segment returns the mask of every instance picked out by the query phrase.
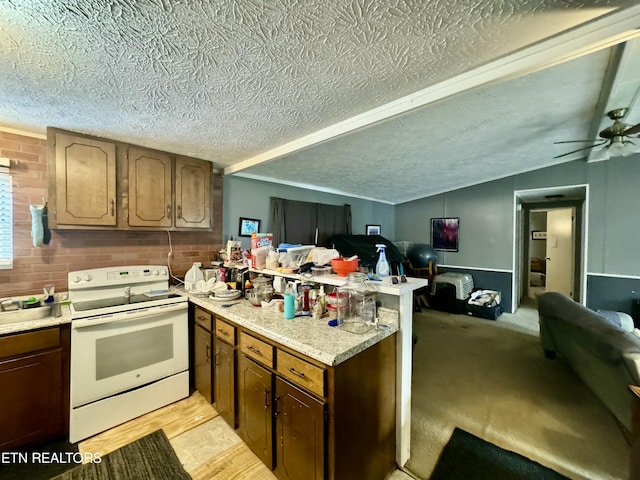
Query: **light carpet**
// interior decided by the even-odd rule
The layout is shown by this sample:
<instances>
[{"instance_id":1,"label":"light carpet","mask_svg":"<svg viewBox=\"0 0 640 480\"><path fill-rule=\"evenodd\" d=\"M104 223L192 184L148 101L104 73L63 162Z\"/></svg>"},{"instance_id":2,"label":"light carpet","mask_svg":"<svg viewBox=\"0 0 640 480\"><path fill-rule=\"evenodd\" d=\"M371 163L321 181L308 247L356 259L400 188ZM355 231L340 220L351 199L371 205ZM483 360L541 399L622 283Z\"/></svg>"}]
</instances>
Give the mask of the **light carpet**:
<instances>
[{"instance_id":1,"label":"light carpet","mask_svg":"<svg viewBox=\"0 0 640 480\"><path fill-rule=\"evenodd\" d=\"M575 480L614 479L628 479L630 448L613 416L562 361L545 359L537 335L509 321L493 321L429 310L414 314L413 327L418 339L414 354L411 451L411 457L405 468L418 478L428 480L442 450L456 426L504 449L513 451Z\"/></svg>"}]
</instances>

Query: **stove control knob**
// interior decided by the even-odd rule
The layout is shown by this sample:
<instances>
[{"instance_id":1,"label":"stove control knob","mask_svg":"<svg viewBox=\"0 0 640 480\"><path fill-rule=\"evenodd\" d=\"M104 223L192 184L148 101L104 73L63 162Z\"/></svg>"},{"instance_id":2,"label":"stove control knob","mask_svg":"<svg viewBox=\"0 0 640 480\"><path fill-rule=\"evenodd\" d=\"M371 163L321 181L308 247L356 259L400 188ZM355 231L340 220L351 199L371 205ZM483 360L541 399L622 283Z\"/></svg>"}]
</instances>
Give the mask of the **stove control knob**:
<instances>
[{"instance_id":1,"label":"stove control knob","mask_svg":"<svg viewBox=\"0 0 640 480\"><path fill-rule=\"evenodd\" d=\"M164 275L168 274L167 273L166 269L161 269L160 272L160 274L164 276Z\"/></svg>"},{"instance_id":2,"label":"stove control knob","mask_svg":"<svg viewBox=\"0 0 640 480\"><path fill-rule=\"evenodd\" d=\"M71 280L74 283L80 283L81 281L81 280L80 276L76 274Z\"/></svg>"},{"instance_id":3,"label":"stove control knob","mask_svg":"<svg viewBox=\"0 0 640 480\"><path fill-rule=\"evenodd\" d=\"M89 274L85 274L83 278L83 280L87 282L91 281L93 277Z\"/></svg>"},{"instance_id":4,"label":"stove control knob","mask_svg":"<svg viewBox=\"0 0 640 480\"><path fill-rule=\"evenodd\" d=\"M154 271L153 269L153 274L154 276L158 276L159 274L159 272L156 268Z\"/></svg>"}]
</instances>

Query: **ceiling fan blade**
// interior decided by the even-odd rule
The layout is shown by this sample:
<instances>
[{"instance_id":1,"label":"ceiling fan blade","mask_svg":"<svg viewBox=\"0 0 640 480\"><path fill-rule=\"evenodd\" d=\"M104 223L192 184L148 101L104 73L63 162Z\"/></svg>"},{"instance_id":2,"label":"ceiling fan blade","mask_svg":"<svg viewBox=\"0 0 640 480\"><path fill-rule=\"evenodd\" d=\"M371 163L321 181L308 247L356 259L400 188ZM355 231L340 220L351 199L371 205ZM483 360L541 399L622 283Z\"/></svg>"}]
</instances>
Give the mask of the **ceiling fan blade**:
<instances>
[{"instance_id":1,"label":"ceiling fan blade","mask_svg":"<svg viewBox=\"0 0 640 480\"><path fill-rule=\"evenodd\" d=\"M594 145L582 148L566 153L553 157L554 159L564 157L581 151L590 149L604 144L608 142L606 141L602 142Z\"/></svg>"},{"instance_id":2,"label":"ceiling fan blade","mask_svg":"<svg viewBox=\"0 0 640 480\"><path fill-rule=\"evenodd\" d=\"M557 141L553 143L555 144L576 143L581 143L590 142L592 143L596 141L592 139L590 140L581 140L563 141Z\"/></svg>"},{"instance_id":3,"label":"ceiling fan blade","mask_svg":"<svg viewBox=\"0 0 640 480\"><path fill-rule=\"evenodd\" d=\"M636 124L636 125L631 127L623 132L623 135L626 136L633 135L637 133L640 133L640 124Z\"/></svg>"}]
</instances>

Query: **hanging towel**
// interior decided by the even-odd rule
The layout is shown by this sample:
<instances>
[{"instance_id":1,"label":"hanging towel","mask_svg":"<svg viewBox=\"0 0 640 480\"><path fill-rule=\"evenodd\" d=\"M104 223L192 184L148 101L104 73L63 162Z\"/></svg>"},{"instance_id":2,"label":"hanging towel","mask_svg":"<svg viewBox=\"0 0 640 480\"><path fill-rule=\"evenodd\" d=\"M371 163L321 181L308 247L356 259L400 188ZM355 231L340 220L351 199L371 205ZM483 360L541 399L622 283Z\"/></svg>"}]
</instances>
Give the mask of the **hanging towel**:
<instances>
[{"instance_id":1,"label":"hanging towel","mask_svg":"<svg viewBox=\"0 0 640 480\"><path fill-rule=\"evenodd\" d=\"M43 212L44 212L45 205L30 205L30 209L32 220L32 224L31 235L34 247L40 247L43 245L44 239Z\"/></svg>"}]
</instances>

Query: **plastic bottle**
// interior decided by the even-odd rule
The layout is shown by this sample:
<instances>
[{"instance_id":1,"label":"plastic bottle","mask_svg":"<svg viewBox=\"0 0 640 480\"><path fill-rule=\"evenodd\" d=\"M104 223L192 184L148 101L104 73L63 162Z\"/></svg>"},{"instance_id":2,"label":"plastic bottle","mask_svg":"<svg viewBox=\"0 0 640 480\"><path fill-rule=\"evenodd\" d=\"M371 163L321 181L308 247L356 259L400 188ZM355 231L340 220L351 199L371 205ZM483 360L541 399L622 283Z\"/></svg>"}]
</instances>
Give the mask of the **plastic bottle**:
<instances>
[{"instance_id":1,"label":"plastic bottle","mask_svg":"<svg viewBox=\"0 0 640 480\"><path fill-rule=\"evenodd\" d=\"M292 286L289 282L285 290L284 299L284 319L293 319L295 316L295 297Z\"/></svg>"},{"instance_id":2,"label":"plastic bottle","mask_svg":"<svg viewBox=\"0 0 640 480\"><path fill-rule=\"evenodd\" d=\"M185 276L185 287L186 291L191 291L196 289L196 283L200 280L204 280L204 275L200 268L202 264L199 262L194 262L191 268L187 272Z\"/></svg>"},{"instance_id":3,"label":"plastic bottle","mask_svg":"<svg viewBox=\"0 0 640 480\"><path fill-rule=\"evenodd\" d=\"M377 250L379 253L379 257L377 262L375 271L378 278L384 278L389 277L390 273L390 269L389 264L386 258L385 250L387 245L381 244L376 244Z\"/></svg>"},{"instance_id":4,"label":"plastic bottle","mask_svg":"<svg viewBox=\"0 0 640 480\"><path fill-rule=\"evenodd\" d=\"M318 300L317 300L320 305L320 311L323 315L326 310L326 296L324 288L324 285L320 285L320 288L318 296Z\"/></svg>"}]
</instances>

